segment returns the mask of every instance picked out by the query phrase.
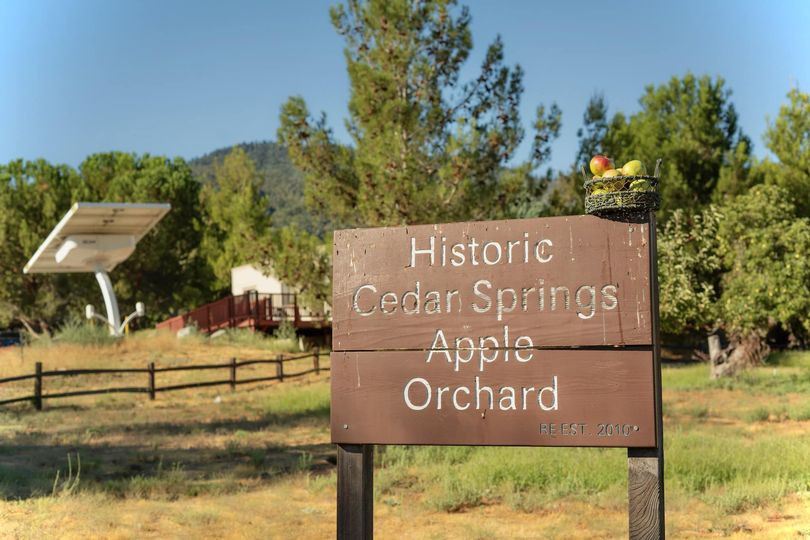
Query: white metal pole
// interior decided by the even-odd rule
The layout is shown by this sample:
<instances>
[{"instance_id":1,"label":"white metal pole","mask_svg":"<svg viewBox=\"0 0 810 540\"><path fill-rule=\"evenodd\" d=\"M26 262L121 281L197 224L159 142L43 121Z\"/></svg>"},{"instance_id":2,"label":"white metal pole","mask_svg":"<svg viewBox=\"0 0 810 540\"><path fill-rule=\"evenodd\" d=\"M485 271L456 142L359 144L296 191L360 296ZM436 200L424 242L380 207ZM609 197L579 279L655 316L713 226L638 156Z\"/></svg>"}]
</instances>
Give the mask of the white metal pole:
<instances>
[{"instance_id":1,"label":"white metal pole","mask_svg":"<svg viewBox=\"0 0 810 540\"><path fill-rule=\"evenodd\" d=\"M103 297L107 314L107 319L110 326L110 333L113 335L120 335L121 320L116 297L110 280L106 271L100 268L96 268L95 275L102 292Z\"/></svg>"}]
</instances>

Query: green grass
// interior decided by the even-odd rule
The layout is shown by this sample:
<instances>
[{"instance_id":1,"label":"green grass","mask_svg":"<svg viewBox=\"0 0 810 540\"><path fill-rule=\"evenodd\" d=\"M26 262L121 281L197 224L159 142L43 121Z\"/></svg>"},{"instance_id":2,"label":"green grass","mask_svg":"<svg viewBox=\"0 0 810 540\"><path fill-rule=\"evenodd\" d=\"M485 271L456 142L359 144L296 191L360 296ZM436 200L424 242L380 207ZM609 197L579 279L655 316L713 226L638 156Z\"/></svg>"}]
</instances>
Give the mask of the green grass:
<instances>
[{"instance_id":1,"label":"green grass","mask_svg":"<svg viewBox=\"0 0 810 540\"><path fill-rule=\"evenodd\" d=\"M389 446L379 451L376 462L380 469L375 477L377 498L381 500L395 500L411 489L423 492L425 504L431 510L453 512L492 502L500 502L522 511L532 511L552 505L562 498L582 499L603 495L607 501L626 496L626 451L618 449L561 448L425 447ZM764 406L754 398L733 406L730 410L713 410L705 400L679 407L668 403L667 414L674 408L681 416L669 420L665 434L667 488L688 499L696 497L728 514L736 513L774 501L788 493L810 491L810 435L783 437L766 433L750 437L742 426L726 425L720 427L707 423L708 419L743 420L748 423L810 420L810 401L806 400L792 406L770 397ZM710 381L706 365L666 366L663 370L664 390L743 390L750 395L774 395L801 394L810 382L810 353L784 353L771 358L769 364L728 381Z\"/></svg>"},{"instance_id":2,"label":"green grass","mask_svg":"<svg viewBox=\"0 0 810 540\"><path fill-rule=\"evenodd\" d=\"M402 480L412 476L418 478L426 495L426 504L433 510L455 511L491 500L508 502L526 510L542 503L569 496L586 496L604 491L612 486L626 481L626 451L613 449L557 448L442 447L419 447L389 446L378 460L383 471L379 493L395 493L400 485L411 487L410 483Z\"/></svg>"},{"instance_id":3,"label":"green grass","mask_svg":"<svg viewBox=\"0 0 810 540\"><path fill-rule=\"evenodd\" d=\"M416 487L425 494L425 503L429 509L452 512L494 501L508 504L517 510L530 511L551 506L561 498L587 499L597 494L626 494L626 451L619 449L458 447L419 447L389 446L379 453L377 462L380 469L375 478L378 499L400 495ZM735 513L776 500L788 493L810 491L810 469L806 466L810 453L810 435L788 439L763 434L753 439L704 427L689 430L679 427L666 433L666 480L669 489L687 497L696 497L729 513Z\"/></svg>"},{"instance_id":4,"label":"green grass","mask_svg":"<svg viewBox=\"0 0 810 540\"><path fill-rule=\"evenodd\" d=\"M269 351L294 353L299 351L299 347L298 340L294 337L285 337L281 338L268 336L260 332L256 332L246 329L228 329L220 336L212 340L211 343L216 343L249 347L259 349L265 349Z\"/></svg>"},{"instance_id":5,"label":"green grass","mask_svg":"<svg viewBox=\"0 0 810 540\"><path fill-rule=\"evenodd\" d=\"M744 371L736 376L717 380L709 380L709 367L705 364L667 365L662 371L662 380L664 389L673 390L715 390L719 389L732 390L738 389L758 394L783 395L790 393L810 393L810 352L783 352L770 355L763 367Z\"/></svg>"},{"instance_id":6,"label":"green grass","mask_svg":"<svg viewBox=\"0 0 810 540\"><path fill-rule=\"evenodd\" d=\"M265 412L270 418L282 421L307 416L328 419L330 404L330 387L325 384L296 387L279 385L273 392L268 394L263 406Z\"/></svg>"}]
</instances>

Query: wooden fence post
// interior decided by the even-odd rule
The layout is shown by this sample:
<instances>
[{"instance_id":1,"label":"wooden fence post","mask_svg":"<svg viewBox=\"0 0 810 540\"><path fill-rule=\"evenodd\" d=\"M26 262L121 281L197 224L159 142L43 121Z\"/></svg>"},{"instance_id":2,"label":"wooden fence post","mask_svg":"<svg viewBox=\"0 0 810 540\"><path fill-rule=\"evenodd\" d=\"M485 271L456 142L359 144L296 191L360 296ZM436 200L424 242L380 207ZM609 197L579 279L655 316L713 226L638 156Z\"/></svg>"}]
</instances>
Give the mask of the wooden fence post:
<instances>
[{"instance_id":1,"label":"wooden fence post","mask_svg":"<svg viewBox=\"0 0 810 540\"><path fill-rule=\"evenodd\" d=\"M148 391L150 401L155 399L155 362L150 362L148 366Z\"/></svg>"},{"instance_id":2,"label":"wooden fence post","mask_svg":"<svg viewBox=\"0 0 810 540\"><path fill-rule=\"evenodd\" d=\"M337 540L369 540L373 538L373 445L337 444Z\"/></svg>"},{"instance_id":3,"label":"wooden fence post","mask_svg":"<svg viewBox=\"0 0 810 540\"><path fill-rule=\"evenodd\" d=\"M37 411L42 411L42 362L36 362L35 365L34 397L34 406Z\"/></svg>"},{"instance_id":4,"label":"wooden fence post","mask_svg":"<svg viewBox=\"0 0 810 540\"><path fill-rule=\"evenodd\" d=\"M232 391L235 391L236 387L236 381L237 359L234 357L232 357L230 367L230 386Z\"/></svg>"},{"instance_id":5,"label":"wooden fence post","mask_svg":"<svg viewBox=\"0 0 810 540\"><path fill-rule=\"evenodd\" d=\"M276 360L276 376L278 377L279 381L279 382L283 382L284 377L283 368L282 355L277 355Z\"/></svg>"},{"instance_id":6,"label":"wooden fence post","mask_svg":"<svg viewBox=\"0 0 810 540\"><path fill-rule=\"evenodd\" d=\"M320 372L319 357L319 347L315 347L314 349L313 356L313 367L315 371L315 372L317 376Z\"/></svg>"}]
</instances>

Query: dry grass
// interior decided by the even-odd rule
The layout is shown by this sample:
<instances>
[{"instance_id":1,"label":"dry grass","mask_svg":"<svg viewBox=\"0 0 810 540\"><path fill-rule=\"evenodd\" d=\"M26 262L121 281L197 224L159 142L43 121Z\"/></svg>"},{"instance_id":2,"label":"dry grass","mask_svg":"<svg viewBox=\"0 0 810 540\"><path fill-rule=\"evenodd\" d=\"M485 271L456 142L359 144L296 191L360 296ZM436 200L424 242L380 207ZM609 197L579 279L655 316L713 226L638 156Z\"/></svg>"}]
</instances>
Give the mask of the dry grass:
<instances>
[{"instance_id":1,"label":"dry grass","mask_svg":"<svg viewBox=\"0 0 810 540\"><path fill-rule=\"evenodd\" d=\"M333 538L335 507L334 449L329 442L328 374L283 382L242 386L232 393L227 386L162 394L152 403L142 395L109 395L46 401L44 411L36 414L27 403L0 410L0 538L162 539L167 538ZM810 419L802 416L810 401L803 387L809 368L804 361L766 368L729 386L706 382L702 367L665 370L665 420L667 443L667 519L670 538L780 539L810 537ZM375 531L378 538L626 538L626 486L622 450L588 449L438 449L390 447L376 459ZM270 348L208 342L199 338L179 342L173 337L148 332L110 348L69 346L28 349L22 366L17 349L0 351L1 376L30 372L33 361L42 361L47 368L116 366L141 367L151 360L161 365L223 361L231 356L256 358L276 355ZM523 470L550 470L554 486L533 487L530 482L519 490L502 478L504 472L521 475ZM68 454L82 457L79 482L66 481ZM455 498L469 495L447 479L454 478L475 491L474 504L455 506ZM129 384L117 377L98 377L94 384ZM257 366L253 376L275 369L271 366ZM582 484L583 475L598 479L591 487ZM14 391L30 391L28 381ZM79 379L64 379L73 388ZM171 375L191 377L195 372Z\"/></svg>"},{"instance_id":2,"label":"dry grass","mask_svg":"<svg viewBox=\"0 0 810 540\"><path fill-rule=\"evenodd\" d=\"M224 339L212 340L199 336L192 336L182 339L176 338L172 333L152 330L145 330L112 345L95 346L66 343L55 346L39 346L35 343L21 352L19 347L0 349L0 377L31 373L34 361L41 361L47 369L115 367L144 367L150 362L165 366L189 363L201 363L226 360L231 357L248 358L268 358L280 353L289 353L289 343L279 344L272 340L253 340L253 346Z\"/></svg>"}]
</instances>

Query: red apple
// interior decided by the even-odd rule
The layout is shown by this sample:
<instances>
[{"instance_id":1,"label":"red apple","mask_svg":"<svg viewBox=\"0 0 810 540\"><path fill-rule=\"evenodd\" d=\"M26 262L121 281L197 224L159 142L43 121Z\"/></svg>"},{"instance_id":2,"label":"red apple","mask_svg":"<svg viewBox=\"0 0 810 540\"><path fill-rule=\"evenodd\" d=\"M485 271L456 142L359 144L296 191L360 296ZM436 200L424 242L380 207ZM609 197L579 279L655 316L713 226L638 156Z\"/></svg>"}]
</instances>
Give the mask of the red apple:
<instances>
[{"instance_id":1,"label":"red apple","mask_svg":"<svg viewBox=\"0 0 810 540\"><path fill-rule=\"evenodd\" d=\"M592 158L589 165L591 171L593 175L599 176L603 175L604 172L613 168L613 163L610 159L605 156L601 155L597 155Z\"/></svg>"}]
</instances>

